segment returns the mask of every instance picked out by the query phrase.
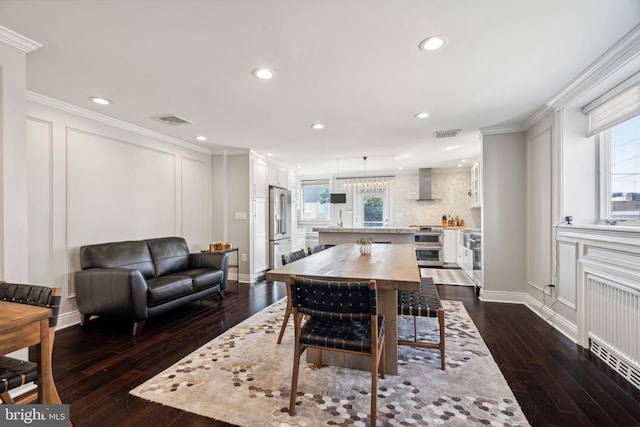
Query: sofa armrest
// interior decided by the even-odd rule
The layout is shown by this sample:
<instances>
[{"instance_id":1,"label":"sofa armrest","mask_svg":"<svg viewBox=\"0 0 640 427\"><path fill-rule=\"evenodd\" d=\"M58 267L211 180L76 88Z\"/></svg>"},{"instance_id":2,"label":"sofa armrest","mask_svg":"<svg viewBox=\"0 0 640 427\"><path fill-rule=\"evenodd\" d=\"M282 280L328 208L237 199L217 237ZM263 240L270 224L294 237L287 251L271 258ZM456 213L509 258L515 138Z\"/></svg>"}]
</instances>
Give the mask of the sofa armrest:
<instances>
[{"instance_id":1,"label":"sofa armrest","mask_svg":"<svg viewBox=\"0 0 640 427\"><path fill-rule=\"evenodd\" d=\"M148 316L147 295L147 286L146 281L139 270L119 268L93 268L75 272L75 286L78 308L81 313L87 315L106 315L138 321L146 320Z\"/></svg>"},{"instance_id":2,"label":"sofa armrest","mask_svg":"<svg viewBox=\"0 0 640 427\"><path fill-rule=\"evenodd\" d=\"M223 280L221 284L221 290L225 289L227 285L228 271L228 255L225 253L217 253L203 252L201 253L191 253L189 256L189 265L190 269L203 268L215 268L223 271Z\"/></svg>"}]
</instances>

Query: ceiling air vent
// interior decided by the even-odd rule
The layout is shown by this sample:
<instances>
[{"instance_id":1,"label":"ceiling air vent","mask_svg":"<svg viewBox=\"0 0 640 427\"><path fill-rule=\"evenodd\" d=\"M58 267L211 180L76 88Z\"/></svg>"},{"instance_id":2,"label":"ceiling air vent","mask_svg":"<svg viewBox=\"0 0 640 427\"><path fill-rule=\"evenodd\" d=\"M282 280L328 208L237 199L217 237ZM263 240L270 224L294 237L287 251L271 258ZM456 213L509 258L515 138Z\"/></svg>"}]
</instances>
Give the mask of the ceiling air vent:
<instances>
[{"instance_id":1,"label":"ceiling air vent","mask_svg":"<svg viewBox=\"0 0 640 427\"><path fill-rule=\"evenodd\" d=\"M176 115L170 114L164 114L166 115L153 116L152 118L162 122L168 125L176 126L175 125L191 124L191 122L187 120Z\"/></svg>"},{"instance_id":2,"label":"ceiling air vent","mask_svg":"<svg viewBox=\"0 0 640 427\"><path fill-rule=\"evenodd\" d=\"M434 134L434 138L438 139L439 138L444 138L455 137L460 131L460 129L455 129L453 130L449 130L435 131Z\"/></svg>"}]
</instances>

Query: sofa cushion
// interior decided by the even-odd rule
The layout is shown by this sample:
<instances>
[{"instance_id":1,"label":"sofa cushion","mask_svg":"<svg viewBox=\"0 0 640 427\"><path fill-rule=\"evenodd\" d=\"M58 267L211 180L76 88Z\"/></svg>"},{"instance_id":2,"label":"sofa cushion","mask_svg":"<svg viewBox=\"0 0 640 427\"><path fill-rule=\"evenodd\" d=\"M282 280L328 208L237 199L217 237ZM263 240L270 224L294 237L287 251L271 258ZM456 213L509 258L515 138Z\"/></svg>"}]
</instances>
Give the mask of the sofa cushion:
<instances>
[{"instance_id":1,"label":"sofa cushion","mask_svg":"<svg viewBox=\"0 0 640 427\"><path fill-rule=\"evenodd\" d=\"M146 241L125 241L121 242L115 242L82 246L80 250L81 269L98 268L124 268L137 269L147 279L155 277L155 270L151 255Z\"/></svg>"},{"instance_id":2,"label":"sofa cushion","mask_svg":"<svg viewBox=\"0 0 640 427\"><path fill-rule=\"evenodd\" d=\"M160 277L147 280L148 292L148 304L150 308L192 293L193 291L192 279L186 276L173 275Z\"/></svg>"},{"instance_id":3,"label":"sofa cushion","mask_svg":"<svg viewBox=\"0 0 640 427\"><path fill-rule=\"evenodd\" d=\"M194 269L177 273L174 275L186 276L191 277L193 281L193 288L195 292L203 289L221 284L225 273L221 270L209 268L197 268L199 269Z\"/></svg>"},{"instance_id":4,"label":"sofa cushion","mask_svg":"<svg viewBox=\"0 0 640 427\"><path fill-rule=\"evenodd\" d=\"M164 238L150 239L146 241L149 248L155 269L155 275L158 277L177 272L184 271L189 269L189 251L187 243L184 238L176 237L168 237Z\"/></svg>"}]
</instances>

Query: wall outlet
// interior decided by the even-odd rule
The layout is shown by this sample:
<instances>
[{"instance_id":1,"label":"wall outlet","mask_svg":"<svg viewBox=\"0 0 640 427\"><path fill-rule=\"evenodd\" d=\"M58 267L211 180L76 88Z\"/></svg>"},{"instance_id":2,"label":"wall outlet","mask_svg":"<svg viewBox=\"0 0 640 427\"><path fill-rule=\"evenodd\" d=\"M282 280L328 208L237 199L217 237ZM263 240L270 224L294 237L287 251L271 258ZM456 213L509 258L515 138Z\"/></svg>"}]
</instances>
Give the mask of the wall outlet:
<instances>
[{"instance_id":1,"label":"wall outlet","mask_svg":"<svg viewBox=\"0 0 640 427\"><path fill-rule=\"evenodd\" d=\"M241 261L246 262L247 260L247 255L243 253L242 255L241 253Z\"/></svg>"}]
</instances>

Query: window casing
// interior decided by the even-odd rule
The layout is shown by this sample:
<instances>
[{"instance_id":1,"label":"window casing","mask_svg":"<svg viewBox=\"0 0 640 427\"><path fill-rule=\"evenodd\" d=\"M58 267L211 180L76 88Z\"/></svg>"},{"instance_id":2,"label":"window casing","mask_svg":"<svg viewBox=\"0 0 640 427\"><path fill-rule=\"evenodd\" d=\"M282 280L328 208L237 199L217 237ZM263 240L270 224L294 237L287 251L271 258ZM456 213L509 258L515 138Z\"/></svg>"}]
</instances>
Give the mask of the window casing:
<instances>
[{"instance_id":1,"label":"window casing","mask_svg":"<svg viewBox=\"0 0 640 427\"><path fill-rule=\"evenodd\" d=\"M601 132L598 135L600 147L600 222L608 224L640 225L640 116L636 116Z\"/></svg>"},{"instance_id":2,"label":"window casing","mask_svg":"<svg viewBox=\"0 0 640 427\"><path fill-rule=\"evenodd\" d=\"M324 180L302 181L302 220L307 221L330 221L331 217L330 200L330 184L328 179Z\"/></svg>"}]
</instances>

